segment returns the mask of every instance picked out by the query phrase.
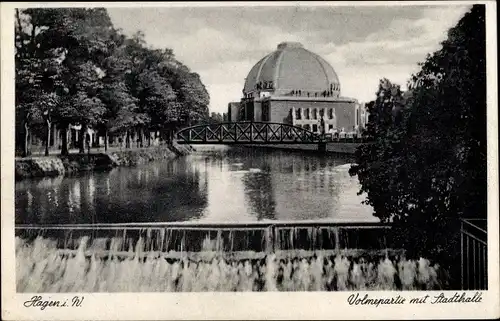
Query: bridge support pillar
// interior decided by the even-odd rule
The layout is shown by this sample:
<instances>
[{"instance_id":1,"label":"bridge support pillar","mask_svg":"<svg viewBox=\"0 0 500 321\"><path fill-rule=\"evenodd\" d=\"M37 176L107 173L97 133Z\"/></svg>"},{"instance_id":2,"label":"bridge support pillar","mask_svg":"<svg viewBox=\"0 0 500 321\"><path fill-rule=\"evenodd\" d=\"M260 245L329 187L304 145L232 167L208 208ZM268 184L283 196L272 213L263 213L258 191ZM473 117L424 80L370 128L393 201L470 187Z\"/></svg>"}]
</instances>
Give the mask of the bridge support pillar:
<instances>
[{"instance_id":1,"label":"bridge support pillar","mask_svg":"<svg viewBox=\"0 0 500 321\"><path fill-rule=\"evenodd\" d=\"M326 153L327 149L327 143L325 142L319 142L318 145L318 151L322 153Z\"/></svg>"}]
</instances>

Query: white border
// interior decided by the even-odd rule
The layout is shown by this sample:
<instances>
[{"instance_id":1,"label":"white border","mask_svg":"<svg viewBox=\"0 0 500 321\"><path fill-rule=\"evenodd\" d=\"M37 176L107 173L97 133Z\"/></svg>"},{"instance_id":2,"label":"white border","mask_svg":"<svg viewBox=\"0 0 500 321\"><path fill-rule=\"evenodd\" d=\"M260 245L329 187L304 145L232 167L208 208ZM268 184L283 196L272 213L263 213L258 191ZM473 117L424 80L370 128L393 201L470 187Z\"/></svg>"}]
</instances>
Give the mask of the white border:
<instances>
[{"instance_id":1,"label":"white border","mask_svg":"<svg viewBox=\"0 0 500 321\"><path fill-rule=\"evenodd\" d=\"M500 316L499 276L498 153L498 125L496 27L496 3L492 1L464 1L408 2L279 2L228 2L156 3L152 2L134 3L91 2L73 3L1 3L1 107L1 173L2 283L2 320L35 320L46 319L63 320L67 319L84 320L88 319L97 320L118 319L122 320L157 319L327 319L414 319L494 318ZM53 309L42 310L23 307L22 303L32 297L31 294L15 294L14 211L14 53L14 7L80 7L84 6L115 7L161 7L210 6L339 6L354 5L358 6L401 5L459 5L481 3L486 4L487 35L487 91L488 113L487 121L488 131L488 200L489 290L483 292L483 302L474 304L399 305L374 307L370 306L351 306L346 303L351 292L315 293L176 293L156 294L146 293L86 294L83 308ZM367 292L370 296L385 297L400 294L408 298L425 294L433 295L440 292ZM74 296L69 294L52 294L43 297L53 299L66 299Z\"/></svg>"}]
</instances>

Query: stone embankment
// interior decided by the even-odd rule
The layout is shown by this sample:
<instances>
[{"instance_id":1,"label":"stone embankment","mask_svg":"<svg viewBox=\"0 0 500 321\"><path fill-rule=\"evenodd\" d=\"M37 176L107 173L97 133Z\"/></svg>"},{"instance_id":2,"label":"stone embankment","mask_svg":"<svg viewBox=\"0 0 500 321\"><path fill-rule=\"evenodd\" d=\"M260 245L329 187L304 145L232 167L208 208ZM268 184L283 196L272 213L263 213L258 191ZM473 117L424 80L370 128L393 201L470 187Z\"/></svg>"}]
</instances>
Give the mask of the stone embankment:
<instances>
[{"instance_id":1,"label":"stone embankment","mask_svg":"<svg viewBox=\"0 0 500 321\"><path fill-rule=\"evenodd\" d=\"M105 153L75 154L71 154L64 156L32 157L15 159L15 179L18 180L26 178L43 177L65 175L69 175L80 172L109 170L118 166L135 166L154 161L166 160L190 154L192 150L189 146L183 146L175 144L171 146L152 147L140 149L116 151Z\"/></svg>"}]
</instances>

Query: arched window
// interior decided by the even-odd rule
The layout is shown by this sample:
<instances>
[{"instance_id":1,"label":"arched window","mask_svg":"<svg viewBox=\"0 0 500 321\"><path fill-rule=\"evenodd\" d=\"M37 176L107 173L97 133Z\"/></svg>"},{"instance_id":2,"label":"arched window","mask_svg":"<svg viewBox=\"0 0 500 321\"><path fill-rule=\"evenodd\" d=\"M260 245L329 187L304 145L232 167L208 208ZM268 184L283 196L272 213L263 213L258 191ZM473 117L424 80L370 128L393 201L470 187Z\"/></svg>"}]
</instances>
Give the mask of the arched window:
<instances>
[{"instance_id":1,"label":"arched window","mask_svg":"<svg viewBox=\"0 0 500 321\"><path fill-rule=\"evenodd\" d=\"M304 110L306 111L305 119L310 119L310 109L308 108Z\"/></svg>"},{"instance_id":2,"label":"arched window","mask_svg":"<svg viewBox=\"0 0 500 321\"><path fill-rule=\"evenodd\" d=\"M329 111L329 119L333 119L334 117L334 112L333 108L330 108Z\"/></svg>"},{"instance_id":3,"label":"arched window","mask_svg":"<svg viewBox=\"0 0 500 321\"><path fill-rule=\"evenodd\" d=\"M296 115L295 115L296 117L295 118L299 120L303 118L302 117L301 108L297 108L295 111Z\"/></svg>"},{"instance_id":4,"label":"arched window","mask_svg":"<svg viewBox=\"0 0 500 321\"><path fill-rule=\"evenodd\" d=\"M315 107L313 110L313 119L315 119L315 121L318 117L317 113L317 109Z\"/></svg>"}]
</instances>

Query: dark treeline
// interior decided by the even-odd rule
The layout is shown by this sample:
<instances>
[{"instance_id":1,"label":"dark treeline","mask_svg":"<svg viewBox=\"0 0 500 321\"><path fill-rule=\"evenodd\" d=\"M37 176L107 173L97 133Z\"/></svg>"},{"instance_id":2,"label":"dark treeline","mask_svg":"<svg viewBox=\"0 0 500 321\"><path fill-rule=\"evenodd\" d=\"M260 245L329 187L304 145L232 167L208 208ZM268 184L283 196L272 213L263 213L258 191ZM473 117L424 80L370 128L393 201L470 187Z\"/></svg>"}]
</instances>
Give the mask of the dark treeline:
<instances>
[{"instance_id":1,"label":"dark treeline","mask_svg":"<svg viewBox=\"0 0 500 321\"><path fill-rule=\"evenodd\" d=\"M81 136L89 126L104 136L117 135L126 136L126 147L130 146L131 134L135 136L140 145L151 137L150 133L160 133L162 141L170 141L174 131L179 127L210 120L208 109L209 95L198 75L177 60L171 49L152 49L146 45L143 34L139 32L132 37L127 37L114 27L105 8L59 8L55 9L30 9L16 10L15 46L16 44L16 149L29 155L31 136L37 137L46 144L47 153L52 127L57 126L61 131L61 153L66 154L69 150L65 132L70 124L82 126ZM78 139L80 152L84 150L84 140Z\"/></svg>"},{"instance_id":2,"label":"dark treeline","mask_svg":"<svg viewBox=\"0 0 500 321\"><path fill-rule=\"evenodd\" d=\"M427 57L419 72L412 76L406 93L386 79L380 82L376 100L366 105L370 114L365 134L373 139L373 144L363 146L357 150L356 159L357 164L351 168L351 175L357 175L362 186L361 191L367 193L367 203L373 206L377 217L384 221L394 221L398 239L411 255L439 259L440 263L460 269L460 265L456 260L460 252L459 218L486 218L487 212L486 99L485 16L485 5L474 5L448 33L448 37L442 44L442 48Z\"/></svg>"}]
</instances>

